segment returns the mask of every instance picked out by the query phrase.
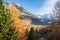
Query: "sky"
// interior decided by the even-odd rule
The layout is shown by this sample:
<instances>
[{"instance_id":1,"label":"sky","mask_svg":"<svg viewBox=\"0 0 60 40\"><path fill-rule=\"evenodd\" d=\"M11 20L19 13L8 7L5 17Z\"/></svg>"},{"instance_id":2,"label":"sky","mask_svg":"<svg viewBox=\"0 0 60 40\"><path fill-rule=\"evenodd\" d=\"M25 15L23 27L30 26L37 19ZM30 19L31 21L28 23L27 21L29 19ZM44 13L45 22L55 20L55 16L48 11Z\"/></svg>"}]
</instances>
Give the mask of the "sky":
<instances>
[{"instance_id":1,"label":"sky","mask_svg":"<svg viewBox=\"0 0 60 40\"><path fill-rule=\"evenodd\" d=\"M4 2L13 2L17 3L21 5L27 10L32 13L36 15L40 15L49 14L52 10L57 0L4 0Z\"/></svg>"}]
</instances>

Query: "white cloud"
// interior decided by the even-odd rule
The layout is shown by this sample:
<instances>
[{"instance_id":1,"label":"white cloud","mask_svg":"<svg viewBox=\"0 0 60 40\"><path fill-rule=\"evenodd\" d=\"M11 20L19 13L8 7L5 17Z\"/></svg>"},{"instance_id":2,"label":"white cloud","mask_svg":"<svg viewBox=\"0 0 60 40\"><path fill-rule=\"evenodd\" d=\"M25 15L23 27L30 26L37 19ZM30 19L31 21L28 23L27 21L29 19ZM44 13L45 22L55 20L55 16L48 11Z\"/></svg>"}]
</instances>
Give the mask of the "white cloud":
<instances>
[{"instance_id":1,"label":"white cloud","mask_svg":"<svg viewBox=\"0 0 60 40\"><path fill-rule=\"evenodd\" d=\"M39 15L49 14L50 12L50 10L51 12L57 0L47 0L47 1L44 5L44 6L38 9L36 13Z\"/></svg>"}]
</instances>

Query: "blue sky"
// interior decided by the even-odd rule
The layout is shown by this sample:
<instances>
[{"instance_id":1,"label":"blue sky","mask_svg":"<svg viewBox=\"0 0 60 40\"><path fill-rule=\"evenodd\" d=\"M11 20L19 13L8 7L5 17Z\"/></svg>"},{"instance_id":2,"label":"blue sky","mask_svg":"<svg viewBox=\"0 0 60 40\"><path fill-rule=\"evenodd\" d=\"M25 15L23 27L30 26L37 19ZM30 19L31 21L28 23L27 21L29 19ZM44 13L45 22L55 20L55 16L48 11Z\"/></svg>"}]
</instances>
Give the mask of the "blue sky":
<instances>
[{"instance_id":1,"label":"blue sky","mask_svg":"<svg viewBox=\"0 0 60 40\"><path fill-rule=\"evenodd\" d=\"M6 2L13 2L17 3L21 5L26 9L32 13L36 15L40 15L49 14L50 12L53 8L53 7L57 0L3 0Z\"/></svg>"}]
</instances>

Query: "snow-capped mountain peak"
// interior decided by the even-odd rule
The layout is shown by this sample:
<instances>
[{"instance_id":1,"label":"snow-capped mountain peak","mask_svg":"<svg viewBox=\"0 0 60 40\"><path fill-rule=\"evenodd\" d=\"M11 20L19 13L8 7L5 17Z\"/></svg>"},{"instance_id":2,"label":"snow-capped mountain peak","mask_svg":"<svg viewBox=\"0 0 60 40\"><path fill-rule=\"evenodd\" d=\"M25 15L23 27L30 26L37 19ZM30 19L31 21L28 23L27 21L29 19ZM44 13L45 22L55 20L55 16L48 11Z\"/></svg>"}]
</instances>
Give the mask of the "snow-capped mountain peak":
<instances>
[{"instance_id":1,"label":"snow-capped mountain peak","mask_svg":"<svg viewBox=\"0 0 60 40\"><path fill-rule=\"evenodd\" d=\"M17 6L22 7L19 3L15 3Z\"/></svg>"}]
</instances>

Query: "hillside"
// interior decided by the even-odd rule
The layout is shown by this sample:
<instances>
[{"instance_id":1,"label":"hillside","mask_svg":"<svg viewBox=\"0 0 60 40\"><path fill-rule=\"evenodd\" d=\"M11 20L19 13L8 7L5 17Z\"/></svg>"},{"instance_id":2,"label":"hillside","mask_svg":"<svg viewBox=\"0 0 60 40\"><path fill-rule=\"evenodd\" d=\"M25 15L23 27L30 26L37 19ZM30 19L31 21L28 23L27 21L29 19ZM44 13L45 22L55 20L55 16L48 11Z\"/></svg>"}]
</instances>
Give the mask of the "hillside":
<instances>
[{"instance_id":1,"label":"hillside","mask_svg":"<svg viewBox=\"0 0 60 40\"><path fill-rule=\"evenodd\" d=\"M29 31L31 27L34 27L35 29L38 28L36 29L41 29L45 27L44 25L39 25L42 24L39 18L26 10L21 6L19 6L12 2L13 3L5 3L6 7L9 9L12 16L11 17L14 22L13 21L14 28L15 26L17 31L18 30L19 31L19 35L18 39L24 40L26 40L26 30L28 30ZM23 38L24 38L25 39L23 39Z\"/></svg>"}]
</instances>

